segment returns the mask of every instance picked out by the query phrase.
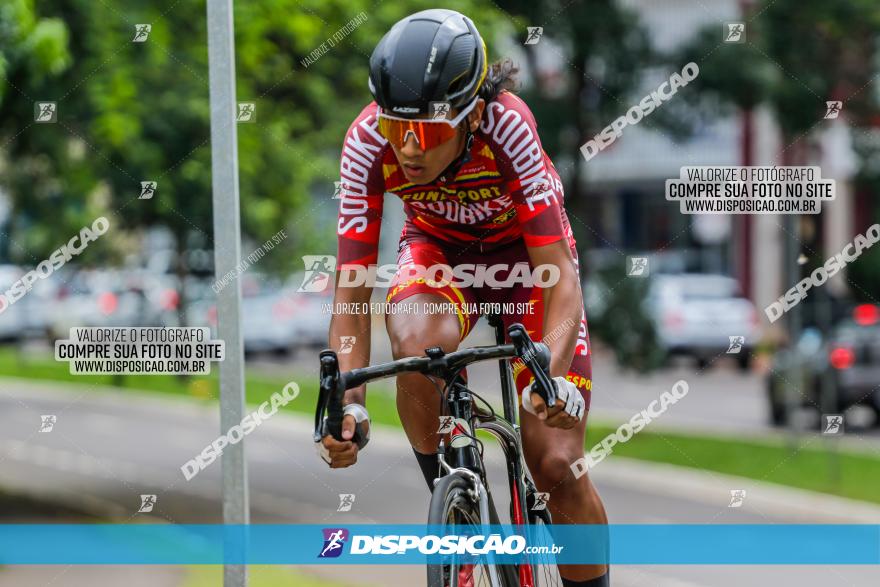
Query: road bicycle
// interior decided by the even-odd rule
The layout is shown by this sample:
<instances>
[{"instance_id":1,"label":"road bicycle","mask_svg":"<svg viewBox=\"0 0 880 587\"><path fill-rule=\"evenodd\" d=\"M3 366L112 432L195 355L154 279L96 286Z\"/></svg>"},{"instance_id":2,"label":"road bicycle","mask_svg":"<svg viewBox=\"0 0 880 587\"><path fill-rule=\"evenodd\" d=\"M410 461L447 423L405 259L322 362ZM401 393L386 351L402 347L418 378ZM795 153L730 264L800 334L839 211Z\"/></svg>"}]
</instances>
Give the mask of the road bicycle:
<instances>
[{"instance_id":1,"label":"road bicycle","mask_svg":"<svg viewBox=\"0 0 880 587\"><path fill-rule=\"evenodd\" d=\"M471 529L468 533L481 534L481 528L501 523L490 493L483 457L483 443L476 435L476 430L485 430L498 440L505 456L510 506L510 519L518 534L545 537L552 519L545 500L538 492L524 461L518 419L518 404L509 359L520 359L536 379L534 389L551 408L556 402L556 385L549 376L550 350L544 343L533 343L522 324L511 324L507 331L511 343L505 344L503 323L499 315L488 315L488 320L495 332L496 345L466 348L446 354L440 347L428 348L424 357L410 357L340 373L336 353L330 349L320 352L320 390L315 421L315 443L328 434L341 441L344 391L371 381L387 378L406 372L422 373L442 381L444 386L437 385L441 398L441 417L451 417L451 429L441 440L438 452L439 468L446 474L435 481L429 508L428 525L434 528L451 528L446 534L461 534L462 526ZM444 558L441 564L427 564L428 587L540 587L562 585L553 554L530 554L519 564L496 564L490 556ZM504 416L497 414L488 402L468 388L461 374L467 364L498 359ZM353 442L362 442L364 431L358 427ZM476 399L484 404L484 410L476 406Z\"/></svg>"}]
</instances>

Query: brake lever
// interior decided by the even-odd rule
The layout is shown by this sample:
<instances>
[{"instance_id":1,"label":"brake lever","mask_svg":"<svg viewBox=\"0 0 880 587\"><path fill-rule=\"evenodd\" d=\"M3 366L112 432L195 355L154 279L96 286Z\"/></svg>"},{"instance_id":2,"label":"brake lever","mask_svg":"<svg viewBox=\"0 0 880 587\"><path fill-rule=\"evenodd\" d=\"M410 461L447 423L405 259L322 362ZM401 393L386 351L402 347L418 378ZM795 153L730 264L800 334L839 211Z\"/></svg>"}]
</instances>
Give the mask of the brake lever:
<instances>
[{"instance_id":1,"label":"brake lever","mask_svg":"<svg viewBox=\"0 0 880 587\"><path fill-rule=\"evenodd\" d=\"M341 440L341 423L342 415L341 398L334 398L338 395L339 379L339 372L337 355L333 350L325 349L319 355L320 366L319 377L319 393L315 416L315 427L313 435L314 442L319 442L329 431L337 440ZM327 425L331 417L324 415L329 411L331 416L336 412L337 416L333 417L338 435L333 433L333 428ZM334 408L332 404L337 404L339 408Z\"/></svg>"},{"instance_id":2,"label":"brake lever","mask_svg":"<svg viewBox=\"0 0 880 587\"><path fill-rule=\"evenodd\" d=\"M342 403L345 390L344 377L340 375L337 355L333 350L327 349L319 354L320 366L319 385L319 394L315 418L315 429L313 435L314 442L319 443L325 436L330 435L336 440L341 442L346 440L342 436L342 423L344 415L344 408ZM360 448L363 448L369 440L366 422L358 422L351 440Z\"/></svg>"},{"instance_id":3,"label":"brake lever","mask_svg":"<svg viewBox=\"0 0 880 587\"><path fill-rule=\"evenodd\" d=\"M549 369L550 355L549 347L543 343L534 343L531 339L523 325L515 322L509 326L508 333L520 359L525 363L535 378L535 389L544 400L548 408L555 407L557 393L556 384L549 376L546 370Z\"/></svg>"}]
</instances>

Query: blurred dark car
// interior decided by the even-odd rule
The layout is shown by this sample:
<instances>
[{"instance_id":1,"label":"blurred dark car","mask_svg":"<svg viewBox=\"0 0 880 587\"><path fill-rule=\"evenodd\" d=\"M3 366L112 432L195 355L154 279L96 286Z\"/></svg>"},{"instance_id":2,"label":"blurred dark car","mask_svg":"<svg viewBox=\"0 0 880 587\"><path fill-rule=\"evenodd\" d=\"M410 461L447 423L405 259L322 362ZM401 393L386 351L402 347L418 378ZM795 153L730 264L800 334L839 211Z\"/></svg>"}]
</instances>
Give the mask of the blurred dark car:
<instances>
[{"instance_id":1,"label":"blurred dark car","mask_svg":"<svg viewBox=\"0 0 880 587\"><path fill-rule=\"evenodd\" d=\"M794 406L798 408L809 407L816 409L823 405L821 393L823 376L828 376L832 384L833 403L830 407L834 413L841 413L855 405L870 407L875 413L875 425L880 425L880 306L865 303L854 308L850 318L841 321L824 341L815 328L806 328L796 346L777 352L768 377L766 389L772 424L785 425L787 421L785 390L788 382L801 392L796 395Z\"/></svg>"}]
</instances>

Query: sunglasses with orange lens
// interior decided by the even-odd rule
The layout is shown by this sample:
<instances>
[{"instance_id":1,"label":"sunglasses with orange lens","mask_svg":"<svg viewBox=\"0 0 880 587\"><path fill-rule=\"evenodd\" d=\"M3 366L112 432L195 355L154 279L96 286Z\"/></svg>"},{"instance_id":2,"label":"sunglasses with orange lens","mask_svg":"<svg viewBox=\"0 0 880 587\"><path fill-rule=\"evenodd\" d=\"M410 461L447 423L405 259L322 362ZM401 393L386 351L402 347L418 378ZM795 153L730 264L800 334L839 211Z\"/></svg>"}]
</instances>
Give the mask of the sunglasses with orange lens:
<instances>
[{"instance_id":1,"label":"sunglasses with orange lens","mask_svg":"<svg viewBox=\"0 0 880 587\"><path fill-rule=\"evenodd\" d=\"M452 120L442 119L413 119L396 117L384 113L382 109L378 106L378 130L392 145L399 149L403 148L411 133L422 151L426 151L434 148L450 140L456 136L458 126L475 106L477 100L474 100L466 107Z\"/></svg>"}]
</instances>

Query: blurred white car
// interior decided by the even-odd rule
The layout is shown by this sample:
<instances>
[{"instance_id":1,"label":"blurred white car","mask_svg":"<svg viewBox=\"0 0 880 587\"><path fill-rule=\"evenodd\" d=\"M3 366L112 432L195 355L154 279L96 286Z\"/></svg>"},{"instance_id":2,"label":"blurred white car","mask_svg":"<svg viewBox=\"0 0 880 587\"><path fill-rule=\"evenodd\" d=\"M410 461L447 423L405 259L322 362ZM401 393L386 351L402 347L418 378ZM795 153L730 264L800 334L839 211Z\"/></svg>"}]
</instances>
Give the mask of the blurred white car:
<instances>
[{"instance_id":1,"label":"blurred white car","mask_svg":"<svg viewBox=\"0 0 880 587\"><path fill-rule=\"evenodd\" d=\"M7 341L18 341L23 337L28 327L28 314L27 307L24 302L29 294L26 295L10 305L7 300L2 301L3 306L0 315L0 340ZM4 294L13 284L23 276L25 272L20 268L14 265L0 265L0 294Z\"/></svg>"},{"instance_id":2,"label":"blurred white car","mask_svg":"<svg viewBox=\"0 0 880 587\"><path fill-rule=\"evenodd\" d=\"M332 291L311 293L297 292L295 287L283 287L276 280L254 273L247 273L241 276L242 298L241 318L244 348L246 352L272 352L289 354L301 348L311 348L326 347L329 328L330 314L322 311L322 303L328 303ZM208 290L202 298L187 305L187 318L190 325L207 325L211 327L213 336L217 337L217 320L216 297L213 291Z\"/></svg>"},{"instance_id":3,"label":"blurred white car","mask_svg":"<svg viewBox=\"0 0 880 587\"><path fill-rule=\"evenodd\" d=\"M653 276L646 302L647 310L655 325L660 342L669 355L687 355L695 357L702 366L719 354L726 353L731 347L731 337L741 337L738 353L734 354L742 370L748 367L752 350L758 341L759 333L758 315L754 304L741 295L738 281L728 276L715 274L683 273L679 274L661 274Z\"/></svg>"},{"instance_id":4,"label":"blurred white car","mask_svg":"<svg viewBox=\"0 0 880 587\"><path fill-rule=\"evenodd\" d=\"M49 329L52 338L68 338L71 327L98 327L141 326L148 325L150 312L148 299L130 272L111 270L84 270L78 272L68 281L60 285L54 305Z\"/></svg>"}]
</instances>

